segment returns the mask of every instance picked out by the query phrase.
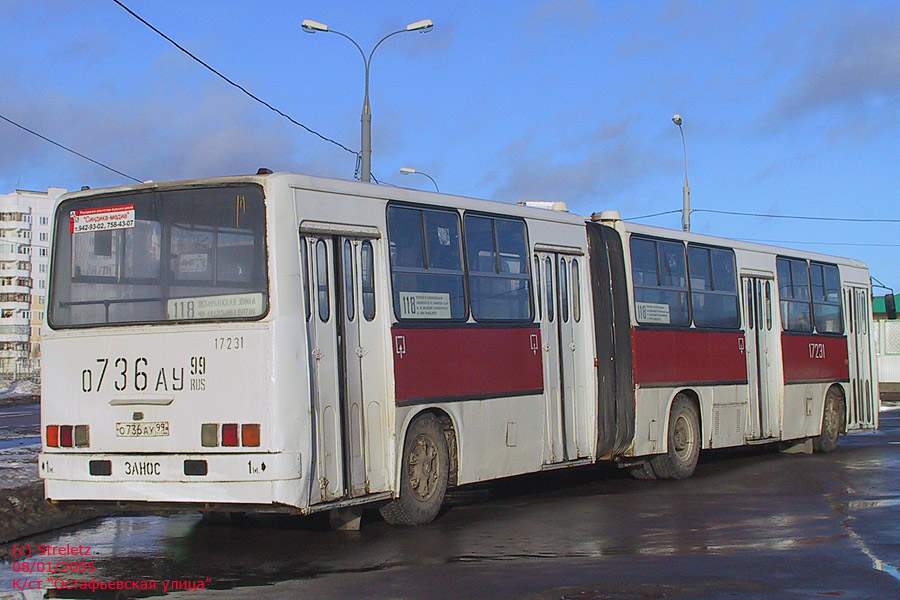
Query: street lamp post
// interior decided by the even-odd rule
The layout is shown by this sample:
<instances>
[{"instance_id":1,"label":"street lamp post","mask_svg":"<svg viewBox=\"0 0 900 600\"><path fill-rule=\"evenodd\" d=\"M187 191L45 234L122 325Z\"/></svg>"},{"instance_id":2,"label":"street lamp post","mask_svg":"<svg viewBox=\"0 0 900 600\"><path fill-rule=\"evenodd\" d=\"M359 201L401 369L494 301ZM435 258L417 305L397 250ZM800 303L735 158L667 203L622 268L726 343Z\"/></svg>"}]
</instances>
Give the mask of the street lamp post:
<instances>
[{"instance_id":1,"label":"street lamp post","mask_svg":"<svg viewBox=\"0 0 900 600\"><path fill-rule=\"evenodd\" d=\"M679 129L681 134L683 144L684 156L684 175L683 198L683 207L682 226L684 231L690 231L690 189L688 181L687 162L686 146L682 123L682 118L679 114L675 114L672 119Z\"/></svg>"},{"instance_id":2,"label":"street lamp post","mask_svg":"<svg viewBox=\"0 0 900 600\"><path fill-rule=\"evenodd\" d=\"M325 24L307 19L302 21L301 26L304 31L309 33L324 32L334 33L349 40L359 51L363 59L365 67L365 91L361 119L360 177L362 182L371 182L371 113L369 101L369 74L372 57L375 51L384 41L393 36L401 33L417 31L423 33L429 33L433 28L433 23L429 18L409 24L405 29L395 31L383 37L376 43L367 57L363 50L356 41L344 33L331 29Z\"/></svg>"},{"instance_id":3,"label":"street lamp post","mask_svg":"<svg viewBox=\"0 0 900 600\"><path fill-rule=\"evenodd\" d=\"M433 177L426 173L421 171L418 171L412 168L408 167L401 167L400 170L401 174L405 175L416 174L422 175L426 177L431 180L435 187L437 192L439 193L439 188L436 182Z\"/></svg>"}]
</instances>

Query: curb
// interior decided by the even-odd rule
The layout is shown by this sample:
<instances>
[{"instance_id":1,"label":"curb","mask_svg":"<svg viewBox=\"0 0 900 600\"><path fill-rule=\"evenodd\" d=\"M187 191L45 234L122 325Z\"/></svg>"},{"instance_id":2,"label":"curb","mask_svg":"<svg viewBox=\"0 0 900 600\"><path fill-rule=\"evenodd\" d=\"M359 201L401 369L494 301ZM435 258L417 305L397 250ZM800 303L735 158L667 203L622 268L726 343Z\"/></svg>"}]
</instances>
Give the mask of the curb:
<instances>
[{"instance_id":1,"label":"curb","mask_svg":"<svg viewBox=\"0 0 900 600\"><path fill-rule=\"evenodd\" d=\"M77 524L99 517L108 516L107 512L87 509L71 510L62 510L46 501L43 494L43 482L37 481L18 488L0 491L0 545L0 559L9 559L9 543L22 538Z\"/></svg>"}]
</instances>

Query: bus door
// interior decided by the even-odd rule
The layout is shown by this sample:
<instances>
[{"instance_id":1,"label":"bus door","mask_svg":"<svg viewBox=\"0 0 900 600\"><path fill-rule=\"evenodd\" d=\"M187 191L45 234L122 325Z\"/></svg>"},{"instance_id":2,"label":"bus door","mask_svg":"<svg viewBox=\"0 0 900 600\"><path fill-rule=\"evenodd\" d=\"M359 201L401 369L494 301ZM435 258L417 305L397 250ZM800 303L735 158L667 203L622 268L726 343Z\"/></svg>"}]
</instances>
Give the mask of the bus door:
<instances>
[{"instance_id":1,"label":"bus door","mask_svg":"<svg viewBox=\"0 0 900 600\"><path fill-rule=\"evenodd\" d=\"M843 290L846 320L846 328L848 335L848 348L850 387L850 395L847 402L847 427L852 428L873 428L877 426L877 408L873 390L872 356L871 356L869 310L871 302L867 288L846 286Z\"/></svg>"},{"instance_id":2,"label":"bus door","mask_svg":"<svg viewBox=\"0 0 900 600\"><path fill-rule=\"evenodd\" d=\"M301 252L307 254L309 290L308 329L313 390L314 441L316 454L312 503L359 496L388 489L384 403L384 334L376 320L375 261L378 239L335 235L304 235L301 239Z\"/></svg>"},{"instance_id":3,"label":"bus door","mask_svg":"<svg viewBox=\"0 0 900 600\"><path fill-rule=\"evenodd\" d=\"M571 257L563 254L540 252L535 254L536 275L540 277L540 284L536 286L543 308L540 312L545 390L545 442L544 463L549 464L578 459L582 453L580 445L584 447L584 455L589 451L587 443L579 445L578 432L578 419L583 416L579 414L576 399L577 382L576 373L576 349L575 320L572 308L572 296Z\"/></svg>"},{"instance_id":4,"label":"bus door","mask_svg":"<svg viewBox=\"0 0 900 600\"><path fill-rule=\"evenodd\" d=\"M749 400L749 427L745 432L746 439L751 440L774 438L780 437L779 404L778 386L775 380L776 370L772 355L775 350L778 329L775 325L773 310L774 300L774 291L773 279L760 277L743 277L742 281L744 301L745 331Z\"/></svg>"}]
</instances>

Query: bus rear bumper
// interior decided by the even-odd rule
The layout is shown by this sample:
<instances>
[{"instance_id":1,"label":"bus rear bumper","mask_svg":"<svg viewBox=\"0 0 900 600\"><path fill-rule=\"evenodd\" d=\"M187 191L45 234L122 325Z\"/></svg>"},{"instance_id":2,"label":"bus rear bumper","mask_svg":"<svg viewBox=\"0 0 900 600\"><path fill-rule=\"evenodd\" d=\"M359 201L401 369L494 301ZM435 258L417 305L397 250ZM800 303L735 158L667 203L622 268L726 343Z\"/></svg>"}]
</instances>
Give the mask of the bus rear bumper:
<instances>
[{"instance_id":1,"label":"bus rear bumper","mask_svg":"<svg viewBox=\"0 0 900 600\"><path fill-rule=\"evenodd\" d=\"M195 505L220 504L235 505L282 505L303 509L306 503L302 474L300 453L251 454L165 454L143 455L42 452L39 457L39 472L45 483L45 496L48 500L64 503L83 501L125 503Z\"/></svg>"}]
</instances>

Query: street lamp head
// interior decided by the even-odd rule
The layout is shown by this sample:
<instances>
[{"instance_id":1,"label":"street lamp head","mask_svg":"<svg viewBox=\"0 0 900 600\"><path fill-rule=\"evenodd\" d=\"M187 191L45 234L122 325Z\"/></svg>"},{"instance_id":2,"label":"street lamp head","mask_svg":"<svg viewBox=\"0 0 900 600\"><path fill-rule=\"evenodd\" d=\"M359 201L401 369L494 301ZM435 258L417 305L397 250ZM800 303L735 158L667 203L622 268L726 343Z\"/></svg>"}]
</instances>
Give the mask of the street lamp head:
<instances>
[{"instance_id":1,"label":"street lamp head","mask_svg":"<svg viewBox=\"0 0 900 600\"><path fill-rule=\"evenodd\" d=\"M675 114L672 118L673 123L680 127L682 126L682 118L680 114Z\"/></svg>"},{"instance_id":2,"label":"street lamp head","mask_svg":"<svg viewBox=\"0 0 900 600\"><path fill-rule=\"evenodd\" d=\"M403 175L415 174L416 170L412 168L408 167L402 167L401 166L400 171Z\"/></svg>"},{"instance_id":3,"label":"street lamp head","mask_svg":"<svg viewBox=\"0 0 900 600\"><path fill-rule=\"evenodd\" d=\"M329 30L327 25L325 24L308 19L302 20L301 26L304 31L308 33L325 32Z\"/></svg>"},{"instance_id":4,"label":"street lamp head","mask_svg":"<svg viewBox=\"0 0 900 600\"><path fill-rule=\"evenodd\" d=\"M425 19L410 24L406 27L406 31L410 32L413 31L418 31L422 33L427 33L431 31L434 26L433 22L429 19Z\"/></svg>"}]
</instances>

